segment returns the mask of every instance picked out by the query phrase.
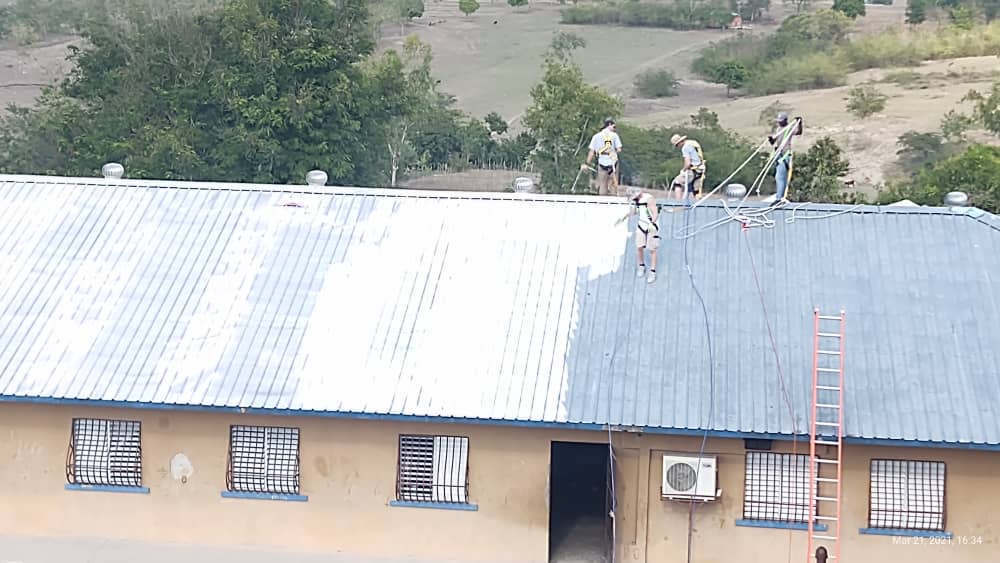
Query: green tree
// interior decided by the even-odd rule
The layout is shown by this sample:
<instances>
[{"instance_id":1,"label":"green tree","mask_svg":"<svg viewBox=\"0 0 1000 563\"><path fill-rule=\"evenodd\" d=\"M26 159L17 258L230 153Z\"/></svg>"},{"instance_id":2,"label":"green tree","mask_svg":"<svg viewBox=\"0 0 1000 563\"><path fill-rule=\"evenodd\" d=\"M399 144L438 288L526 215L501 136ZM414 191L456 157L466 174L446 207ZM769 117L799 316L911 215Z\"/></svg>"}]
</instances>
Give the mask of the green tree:
<instances>
[{"instance_id":1,"label":"green tree","mask_svg":"<svg viewBox=\"0 0 1000 563\"><path fill-rule=\"evenodd\" d=\"M899 149L897 155L901 164L907 169L912 171L935 162L945 156L947 146L940 134L932 132L924 132L910 131L905 133L898 138Z\"/></svg>"},{"instance_id":2,"label":"green tree","mask_svg":"<svg viewBox=\"0 0 1000 563\"><path fill-rule=\"evenodd\" d=\"M568 191L576 176L592 134L600 129L604 118L620 115L623 104L598 88L585 82L580 68L571 60L572 51L586 43L574 34L556 33L545 56L543 78L531 88L532 104L525 114L524 123L538 142L538 148L534 155L535 162L541 172L541 187L545 192L560 193Z\"/></svg>"},{"instance_id":3,"label":"green tree","mask_svg":"<svg viewBox=\"0 0 1000 563\"><path fill-rule=\"evenodd\" d=\"M926 21L929 0L908 0L905 15L905 20L907 24L914 25L918 25Z\"/></svg>"},{"instance_id":4,"label":"green tree","mask_svg":"<svg viewBox=\"0 0 1000 563\"><path fill-rule=\"evenodd\" d=\"M963 97L963 101L974 101L973 118L976 122L988 131L995 135L1000 136L1000 81L994 82L987 96L973 89Z\"/></svg>"},{"instance_id":5,"label":"green tree","mask_svg":"<svg viewBox=\"0 0 1000 563\"><path fill-rule=\"evenodd\" d=\"M727 88L727 96L729 96L733 88L737 89L743 86L750 77L750 73L743 63L736 61L728 61L718 66L715 72L715 80L720 83L725 84Z\"/></svg>"},{"instance_id":6,"label":"green tree","mask_svg":"<svg viewBox=\"0 0 1000 563\"><path fill-rule=\"evenodd\" d=\"M871 85L855 86L849 90L847 98L847 110L859 117L864 118L884 110L886 105L887 96L882 93Z\"/></svg>"},{"instance_id":7,"label":"green tree","mask_svg":"<svg viewBox=\"0 0 1000 563\"><path fill-rule=\"evenodd\" d=\"M491 112L485 116L484 120L491 133L501 135L507 132L508 128L508 123L496 112Z\"/></svg>"},{"instance_id":8,"label":"green tree","mask_svg":"<svg viewBox=\"0 0 1000 563\"><path fill-rule=\"evenodd\" d=\"M855 19L860 16L864 16L866 13L865 0L834 0L832 7L833 10L840 12L852 19Z\"/></svg>"},{"instance_id":9,"label":"green tree","mask_svg":"<svg viewBox=\"0 0 1000 563\"><path fill-rule=\"evenodd\" d=\"M843 156L843 151L832 138L827 136L818 140L805 154L795 157L792 185L789 191L790 198L797 201L830 202L842 201L841 188L843 184L841 179L849 170L849 163Z\"/></svg>"},{"instance_id":10,"label":"green tree","mask_svg":"<svg viewBox=\"0 0 1000 563\"><path fill-rule=\"evenodd\" d=\"M459 0L459 9L464 15L468 16L475 12L480 8L480 3L476 0Z\"/></svg>"},{"instance_id":11,"label":"green tree","mask_svg":"<svg viewBox=\"0 0 1000 563\"><path fill-rule=\"evenodd\" d=\"M528 4L528 0L508 0L508 4L511 6L516 8L519 7L527 6Z\"/></svg>"},{"instance_id":12,"label":"green tree","mask_svg":"<svg viewBox=\"0 0 1000 563\"><path fill-rule=\"evenodd\" d=\"M880 202L890 202L905 198L924 205L942 205L944 197L950 191L965 191L969 196L970 204L994 213L1000 213L1000 146L976 144L955 155L949 157L921 170L908 181L900 185L892 187L881 195Z\"/></svg>"},{"instance_id":13,"label":"green tree","mask_svg":"<svg viewBox=\"0 0 1000 563\"><path fill-rule=\"evenodd\" d=\"M385 148L392 116L407 112L406 77L399 66L383 65L370 71L360 64L374 51L365 0L339 0L336 5L325 0L227 0L220 9L198 16L179 10L155 19L137 9L83 23L86 46L71 57L77 66L66 81L46 93L32 110L16 109L0 125L0 167L11 172L93 175L110 159L123 163L130 177L258 182L301 183L308 169L323 168L334 183L373 185L386 168Z\"/></svg>"},{"instance_id":14,"label":"green tree","mask_svg":"<svg viewBox=\"0 0 1000 563\"><path fill-rule=\"evenodd\" d=\"M952 8L951 7L949 16L953 26L960 29L969 30L975 25L975 13L972 7L965 5L958 5Z\"/></svg>"},{"instance_id":15,"label":"green tree","mask_svg":"<svg viewBox=\"0 0 1000 563\"><path fill-rule=\"evenodd\" d=\"M425 9L423 0L395 0L395 4L396 14L400 22L401 35L405 33L405 24L415 18L422 17Z\"/></svg>"}]
</instances>

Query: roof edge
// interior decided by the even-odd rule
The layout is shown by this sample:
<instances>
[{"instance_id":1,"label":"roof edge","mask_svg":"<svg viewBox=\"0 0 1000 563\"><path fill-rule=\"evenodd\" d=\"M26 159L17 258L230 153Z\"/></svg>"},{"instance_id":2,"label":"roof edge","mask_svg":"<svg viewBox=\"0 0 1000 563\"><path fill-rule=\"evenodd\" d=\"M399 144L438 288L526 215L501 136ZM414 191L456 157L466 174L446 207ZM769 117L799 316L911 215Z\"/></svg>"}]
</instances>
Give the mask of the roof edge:
<instances>
[{"instance_id":1,"label":"roof edge","mask_svg":"<svg viewBox=\"0 0 1000 563\"><path fill-rule=\"evenodd\" d=\"M808 434L794 434L665 427L646 427L612 424L580 422L563 422L435 416L431 415L381 414L357 412L259 408L228 406L191 405L163 403L146 403L89 399L67 399L59 398L0 395L0 403L41 404L63 406L81 406L95 408L114 408L159 411L213 412L233 414L315 418L333 418L357 420L374 420L417 423L462 424L540 429L544 428L663 435L707 437L721 439L766 439L785 442L809 441ZM861 437L844 437L843 442L847 444L894 447L1000 451L1000 443L931 441L927 440Z\"/></svg>"},{"instance_id":2,"label":"roof edge","mask_svg":"<svg viewBox=\"0 0 1000 563\"><path fill-rule=\"evenodd\" d=\"M322 195L351 195L434 199L532 201L618 205L629 202L626 197L601 196L580 194L557 194L420 189L347 186L316 186L305 184L275 184L188 180L159 180L91 177L0 174L0 182L14 182L93 186L98 187L115 186L228 191L263 192ZM917 206L900 206L873 204L844 204L820 202L794 202L773 209L780 212L811 211L815 212L887 213L911 215L922 214L959 215L969 217L1000 231L1000 217L975 207ZM734 203L720 198L702 200L700 207L730 207ZM765 202L741 201L739 208L767 209L771 204ZM671 199L657 200L661 206L688 207L691 202Z\"/></svg>"}]
</instances>

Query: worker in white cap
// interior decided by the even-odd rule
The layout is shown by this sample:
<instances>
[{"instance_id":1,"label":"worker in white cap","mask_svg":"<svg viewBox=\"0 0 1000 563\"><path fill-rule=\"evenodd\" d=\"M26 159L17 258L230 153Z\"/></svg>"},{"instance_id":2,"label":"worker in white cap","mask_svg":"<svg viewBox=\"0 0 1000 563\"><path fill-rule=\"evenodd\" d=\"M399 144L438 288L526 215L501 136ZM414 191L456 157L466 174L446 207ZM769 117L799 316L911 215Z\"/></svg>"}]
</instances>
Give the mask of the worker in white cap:
<instances>
[{"instance_id":1,"label":"worker in white cap","mask_svg":"<svg viewBox=\"0 0 1000 563\"><path fill-rule=\"evenodd\" d=\"M683 165L679 175L685 178L684 189L674 188L674 194L677 199L682 199L688 194L698 195L702 190L706 169L705 160L701 146L696 140L690 139L685 135L675 133L671 138L671 144L681 149L683 159Z\"/></svg>"}]
</instances>

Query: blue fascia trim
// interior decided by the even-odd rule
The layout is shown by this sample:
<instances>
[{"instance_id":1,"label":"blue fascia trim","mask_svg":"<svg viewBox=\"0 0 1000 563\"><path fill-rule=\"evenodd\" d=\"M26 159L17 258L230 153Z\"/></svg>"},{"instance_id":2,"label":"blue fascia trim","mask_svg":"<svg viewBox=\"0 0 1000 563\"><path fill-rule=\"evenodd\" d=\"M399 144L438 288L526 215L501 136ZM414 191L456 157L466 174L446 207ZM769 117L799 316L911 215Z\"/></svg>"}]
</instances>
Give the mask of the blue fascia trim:
<instances>
[{"instance_id":1,"label":"blue fascia trim","mask_svg":"<svg viewBox=\"0 0 1000 563\"><path fill-rule=\"evenodd\" d=\"M406 422L463 424L548 429L567 429L604 432L613 431L666 435L691 436L730 439L754 438L781 441L809 441L809 434L792 435L788 434L660 427L627 426L612 424L569 422L552 422L521 420L448 417L438 417L422 415L382 414L304 410L154 403L0 395L0 402L87 406L101 408L115 408L166 411L220 412L251 415L315 417ZM949 442L875 438L843 437L844 444L902 447L938 448L971 450L1000 451L1000 443Z\"/></svg>"},{"instance_id":2,"label":"blue fascia trim","mask_svg":"<svg viewBox=\"0 0 1000 563\"><path fill-rule=\"evenodd\" d=\"M254 493L250 492L228 491L222 491L221 496L225 498L257 499L264 500L296 501L303 502L308 501L308 496L304 495L286 494Z\"/></svg>"},{"instance_id":3,"label":"blue fascia trim","mask_svg":"<svg viewBox=\"0 0 1000 563\"><path fill-rule=\"evenodd\" d=\"M66 483L65 490L80 491L108 492L127 493L149 494L150 490L149 487L143 486L136 487L134 486L122 486L100 485L82 484Z\"/></svg>"},{"instance_id":4,"label":"blue fascia trim","mask_svg":"<svg viewBox=\"0 0 1000 563\"><path fill-rule=\"evenodd\" d=\"M867 528L860 528L858 533L869 535L901 536L910 537L935 538L939 538L952 539L952 533L945 531L915 530L903 529Z\"/></svg>"},{"instance_id":5,"label":"blue fascia trim","mask_svg":"<svg viewBox=\"0 0 1000 563\"><path fill-rule=\"evenodd\" d=\"M734 521L736 526L768 528L787 529L791 529L808 531L808 523L802 522L774 521L764 520L742 519L738 519ZM827 525L819 523L814 523L813 529L817 531L827 531Z\"/></svg>"},{"instance_id":6,"label":"blue fascia trim","mask_svg":"<svg viewBox=\"0 0 1000 563\"><path fill-rule=\"evenodd\" d=\"M427 502L413 501L406 501L392 500L389 504L394 507L407 507L416 508L439 509L451 510L474 511L478 511L478 505L474 504L460 503Z\"/></svg>"}]
</instances>

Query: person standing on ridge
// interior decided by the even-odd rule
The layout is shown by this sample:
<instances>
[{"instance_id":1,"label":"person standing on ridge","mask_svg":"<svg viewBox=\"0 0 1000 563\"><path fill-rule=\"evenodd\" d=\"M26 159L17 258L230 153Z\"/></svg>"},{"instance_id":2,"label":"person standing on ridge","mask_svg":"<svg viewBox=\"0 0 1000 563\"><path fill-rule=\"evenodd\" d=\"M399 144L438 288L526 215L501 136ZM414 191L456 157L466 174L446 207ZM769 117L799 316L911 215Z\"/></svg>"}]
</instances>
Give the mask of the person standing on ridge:
<instances>
[{"instance_id":1,"label":"person standing on ridge","mask_svg":"<svg viewBox=\"0 0 1000 563\"><path fill-rule=\"evenodd\" d=\"M773 204L783 204L788 203L786 196L787 187L791 177L792 167L792 137L803 133L802 117L797 117L793 120L793 124L789 125L787 112L780 112L777 116L776 125L772 133L768 138L769 143L773 146L776 154L775 175L776 192Z\"/></svg>"},{"instance_id":2,"label":"person standing on ridge","mask_svg":"<svg viewBox=\"0 0 1000 563\"><path fill-rule=\"evenodd\" d=\"M677 199L681 199L687 196L683 192L694 195L700 194L703 186L706 170L706 164L702 149L699 143L692 139L688 139L686 135L674 134L671 138L671 144L680 148L684 161L680 174L686 179L686 185L683 191L675 188L674 193Z\"/></svg>"},{"instance_id":3,"label":"person standing on ridge","mask_svg":"<svg viewBox=\"0 0 1000 563\"><path fill-rule=\"evenodd\" d=\"M598 159L597 183L600 195L618 195L618 180L617 175L618 171L619 155L622 150L622 142L616 131L615 121L611 118L607 118L604 123L604 128L592 137L586 162L581 168L589 171L593 160L596 155ZM612 192L611 186L615 186Z\"/></svg>"}]
</instances>

